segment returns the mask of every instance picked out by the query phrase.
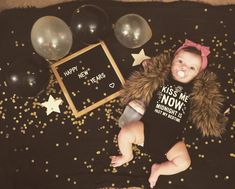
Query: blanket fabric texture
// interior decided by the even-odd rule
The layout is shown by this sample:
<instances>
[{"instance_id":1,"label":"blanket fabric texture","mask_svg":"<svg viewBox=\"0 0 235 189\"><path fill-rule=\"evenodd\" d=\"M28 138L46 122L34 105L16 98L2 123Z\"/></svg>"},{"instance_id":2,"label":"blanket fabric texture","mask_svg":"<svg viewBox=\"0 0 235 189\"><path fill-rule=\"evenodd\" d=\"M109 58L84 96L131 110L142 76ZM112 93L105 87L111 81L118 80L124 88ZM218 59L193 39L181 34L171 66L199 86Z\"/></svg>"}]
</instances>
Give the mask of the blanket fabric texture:
<instances>
[{"instance_id":1,"label":"blanket fabric texture","mask_svg":"<svg viewBox=\"0 0 235 189\"><path fill-rule=\"evenodd\" d=\"M132 99L144 97L146 105L149 102L152 92L162 84L169 73L169 65L170 59L168 53L172 54L187 39L210 47L211 53L208 57L208 69L195 80L191 108L191 118L183 132L183 138L187 146L192 162L189 169L176 175L160 176L155 189L234 189L235 184L234 159L235 155L234 146L235 139L234 116L234 90L235 29L234 25L235 11L235 5L213 6L209 4L184 1L177 1L165 3L152 1L144 2L127 2L104 0L65 1L1 0L0 7L5 10L0 12L0 121L0 189L97 189L107 187L119 188L134 187L149 188L148 180L152 163L151 157L141 146L133 146L134 154L134 160L118 168L110 167L110 156L118 154L117 137L120 130L118 126L118 120L124 108L120 103L125 104ZM17 64L22 57L38 56L31 43L31 30L34 23L40 18L47 15L59 17L70 27L71 17L75 9L85 4L94 4L104 9L113 25L123 15L133 13L141 15L148 23L152 31L152 37L147 43L138 48L132 49L124 47L117 39L112 29L103 39L126 82L123 98L116 98L80 117L75 117L53 73L50 72L50 82L39 94L32 97L21 97L13 93L7 84L6 77L9 73L9 68ZM132 55L139 54L142 50L155 63L144 72L141 65L131 66L135 61ZM64 102L59 105L60 113L56 112L47 115L45 107L41 106L43 102L48 101L50 94L56 99L60 99ZM69 54L75 53L87 46L81 43L80 39L75 37ZM97 73L105 72L100 68L99 55L94 55L94 63ZM220 112L226 112L228 117L227 126L223 125L225 116ZM211 1L206 2L217 3L231 3L235 1ZM107 91L107 87L98 86L103 95ZM91 74L87 76L87 81L98 74ZM90 90L84 89L83 94L92 94ZM77 95L77 99L88 98ZM113 72L107 73L112 76Z\"/></svg>"},{"instance_id":2,"label":"blanket fabric texture","mask_svg":"<svg viewBox=\"0 0 235 189\"><path fill-rule=\"evenodd\" d=\"M32 7L36 7L41 8L39 7L44 7L56 4L74 1L76 0L48 0L46 1L42 0L38 1L32 0L20 0L22 1L16 0L2 0L0 6L0 11L3 10L14 8ZM201 3L204 3L217 6L220 5L226 5L235 4L235 0L221 0L217 1L211 0L189 0L189 1ZM178 0L117 0L115 1L128 2L149 2L153 1L160 2L167 2L165 3L174 2Z\"/></svg>"}]
</instances>

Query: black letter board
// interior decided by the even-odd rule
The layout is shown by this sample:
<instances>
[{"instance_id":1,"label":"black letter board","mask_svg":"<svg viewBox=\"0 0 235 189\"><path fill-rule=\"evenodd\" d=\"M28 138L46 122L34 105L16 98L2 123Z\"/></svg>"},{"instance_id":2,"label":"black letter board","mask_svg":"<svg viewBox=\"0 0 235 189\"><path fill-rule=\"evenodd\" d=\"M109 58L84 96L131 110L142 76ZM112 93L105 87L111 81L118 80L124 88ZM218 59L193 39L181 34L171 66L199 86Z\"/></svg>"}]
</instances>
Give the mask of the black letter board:
<instances>
[{"instance_id":1,"label":"black letter board","mask_svg":"<svg viewBox=\"0 0 235 189\"><path fill-rule=\"evenodd\" d=\"M120 92L121 85L124 83L124 79L108 49L104 42L99 42L101 43L91 45L51 65L51 67L68 102L75 116L78 117L85 114L103 104L119 96Z\"/></svg>"}]
</instances>

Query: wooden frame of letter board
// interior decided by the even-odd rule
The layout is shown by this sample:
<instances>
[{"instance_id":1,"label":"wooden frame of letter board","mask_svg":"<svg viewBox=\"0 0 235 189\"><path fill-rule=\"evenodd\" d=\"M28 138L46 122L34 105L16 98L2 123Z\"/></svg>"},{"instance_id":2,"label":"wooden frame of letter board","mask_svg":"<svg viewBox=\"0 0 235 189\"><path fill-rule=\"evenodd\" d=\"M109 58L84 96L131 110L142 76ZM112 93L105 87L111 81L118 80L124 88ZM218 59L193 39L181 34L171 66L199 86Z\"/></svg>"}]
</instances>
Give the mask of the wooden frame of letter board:
<instances>
[{"instance_id":1,"label":"wooden frame of letter board","mask_svg":"<svg viewBox=\"0 0 235 189\"><path fill-rule=\"evenodd\" d=\"M77 110L67 90L65 85L62 80L57 70L57 68L59 65L67 63L67 61L68 61L92 49L100 45L101 45L102 48L107 57L111 64L121 83L123 85L125 81L114 60L109 51L107 47L103 41L99 42L100 43L90 45L87 47L76 52L77 53L72 54L61 60L51 65L52 70L62 90L69 105L72 110L72 111L75 116L75 117L79 117L102 105L111 100L119 96L120 94L120 90L98 101L84 109L80 110Z\"/></svg>"}]
</instances>

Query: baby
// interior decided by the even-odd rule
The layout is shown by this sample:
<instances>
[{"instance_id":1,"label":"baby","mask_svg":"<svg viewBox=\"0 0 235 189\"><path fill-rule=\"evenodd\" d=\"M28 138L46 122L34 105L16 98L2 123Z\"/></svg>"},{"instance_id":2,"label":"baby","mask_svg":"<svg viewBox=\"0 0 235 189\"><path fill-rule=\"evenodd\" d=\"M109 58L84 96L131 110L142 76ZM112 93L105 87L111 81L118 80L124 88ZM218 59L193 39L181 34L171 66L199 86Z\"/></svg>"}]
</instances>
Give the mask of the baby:
<instances>
[{"instance_id":1,"label":"baby","mask_svg":"<svg viewBox=\"0 0 235 189\"><path fill-rule=\"evenodd\" d=\"M153 93L150 101L147 106L145 113L140 121L134 121L127 123L122 127L118 137L118 144L121 155L115 156L111 156L111 164L114 168L120 166L132 160L133 159L132 144L143 145L147 152L152 156L154 163L151 168L151 173L149 178L150 188L154 187L160 175L172 175L184 171L190 166L191 162L190 157L185 144L181 138L181 134L186 123L190 98L190 94L192 90L192 82L207 66L207 57L210 53L209 48L193 42L187 39L184 44L180 48L176 50L170 69L170 73L164 85L158 87ZM143 64L144 68L148 69L153 62L144 61Z\"/></svg>"}]
</instances>

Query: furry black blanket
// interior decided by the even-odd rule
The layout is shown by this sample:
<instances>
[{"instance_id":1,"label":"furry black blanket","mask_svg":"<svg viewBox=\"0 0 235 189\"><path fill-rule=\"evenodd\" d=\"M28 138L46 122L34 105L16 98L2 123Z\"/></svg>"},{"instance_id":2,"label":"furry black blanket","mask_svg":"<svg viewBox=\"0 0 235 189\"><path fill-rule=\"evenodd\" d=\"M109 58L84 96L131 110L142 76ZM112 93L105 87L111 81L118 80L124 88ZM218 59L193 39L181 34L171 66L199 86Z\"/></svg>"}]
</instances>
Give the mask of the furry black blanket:
<instances>
[{"instance_id":1,"label":"furry black blanket","mask_svg":"<svg viewBox=\"0 0 235 189\"><path fill-rule=\"evenodd\" d=\"M148 178L152 159L139 147L134 146L135 156L134 160L127 165L117 168L110 167L110 155L117 154L116 138L119 131L117 121L123 109L120 105L118 98L92 111L92 114L88 114L80 118L75 118L72 113L60 88L53 75L49 87L37 96L32 98L22 98L12 94L6 84L5 73L8 67L20 57L32 54L33 50L30 40L30 33L33 23L43 15L53 15L61 18L69 25L73 10L79 6L86 3L96 4L105 10L113 23L124 14L135 13L142 15L148 21L153 32L153 36L149 42L140 48L134 49L127 49L118 42L112 32L105 38L105 42L125 78L134 70L141 68L132 66L133 59L131 53L137 54L143 48L148 56L154 56L160 52L167 51L172 52L187 38L207 45L211 47L212 52L209 58L209 68L218 75L218 79L222 83L221 90L227 98L223 108L228 114L229 120L226 128L227 132L220 138L204 137L189 123L184 132L184 137L192 159L192 165L187 171L171 176L161 176L157 184L157 188L171 189L175 188L186 189L219 189L223 188L230 189L234 188L234 159L235 155L234 146L235 135L234 122L234 79L234 61L235 29L234 25L235 11L235 5L213 7L209 5L186 2L176 2L167 4L155 2L141 3L126 3L107 1L84 1L62 4L41 9L32 8L8 10L0 13L0 88L1 92L0 97L0 188L13 189L87 189L99 188L108 186L117 188L135 186L148 188ZM47 116L43 107L37 105L47 100L50 95L61 98L63 103L60 107L61 113L53 113ZM74 42L71 52L75 52L84 46Z\"/></svg>"}]
</instances>

